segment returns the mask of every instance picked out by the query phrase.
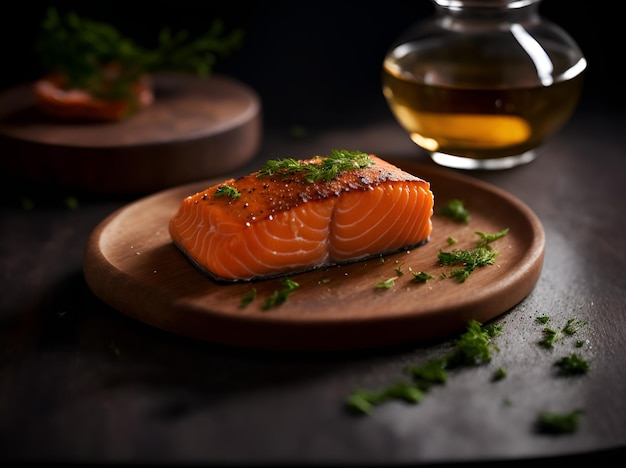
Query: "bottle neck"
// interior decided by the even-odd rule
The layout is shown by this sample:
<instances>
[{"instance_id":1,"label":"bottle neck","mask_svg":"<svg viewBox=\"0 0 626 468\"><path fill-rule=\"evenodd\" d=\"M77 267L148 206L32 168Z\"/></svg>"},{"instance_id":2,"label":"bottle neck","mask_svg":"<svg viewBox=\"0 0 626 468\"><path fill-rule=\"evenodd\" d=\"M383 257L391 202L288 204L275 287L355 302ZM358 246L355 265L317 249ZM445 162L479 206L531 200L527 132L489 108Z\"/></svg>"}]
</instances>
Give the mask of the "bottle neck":
<instances>
[{"instance_id":1,"label":"bottle neck","mask_svg":"<svg viewBox=\"0 0 626 468\"><path fill-rule=\"evenodd\" d=\"M435 7L436 13L440 19L442 26L447 29L458 30L469 28L493 27L499 24L504 27L514 23L526 23L539 21L538 7L542 0L431 0Z\"/></svg>"}]
</instances>

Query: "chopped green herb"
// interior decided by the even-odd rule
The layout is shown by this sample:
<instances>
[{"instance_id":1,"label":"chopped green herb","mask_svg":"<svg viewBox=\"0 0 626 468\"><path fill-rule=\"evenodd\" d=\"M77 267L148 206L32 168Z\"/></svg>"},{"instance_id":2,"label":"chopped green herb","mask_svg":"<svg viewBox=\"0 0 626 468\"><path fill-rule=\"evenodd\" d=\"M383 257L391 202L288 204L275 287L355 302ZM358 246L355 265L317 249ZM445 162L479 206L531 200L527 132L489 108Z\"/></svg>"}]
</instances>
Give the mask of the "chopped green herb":
<instances>
[{"instance_id":1,"label":"chopped green herb","mask_svg":"<svg viewBox=\"0 0 626 468\"><path fill-rule=\"evenodd\" d=\"M479 322L473 320L468 323L467 329L456 341L456 348L449 354L441 358L434 358L419 366L407 366L406 371L412 378L412 383L403 382L380 390L370 390L358 389L347 400L348 407L354 411L367 414L371 412L374 406L392 399L401 399L415 403L419 403L433 384L444 384L447 380L447 369L456 368L462 366L473 366L482 364L491 360L491 351L499 349L490 340L501 333L502 327L493 325L482 326Z\"/></svg>"},{"instance_id":2,"label":"chopped green herb","mask_svg":"<svg viewBox=\"0 0 626 468\"><path fill-rule=\"evenodd\" d=\"M583 346L584 345L584 341L582 340L577 340L575 344L576 347L579 348Z\"/></svg>"},{"instance_id":3,"label":"chopped green herb","mask_svg":"<svg viewBox=\"0 0 626 468\"><path fill-rule=\"evenodd\" d=\"M400 266L399 266L395 268L395 271L398 277L404 275L403 271L402 271Z\"/></svg>"},{"instance_id":4,"label":"chopped green herb","mask_svg":"<svg viewBox=\"0 0 626 468\"><path fill-rule=\"evenodd\" d=\"M536 321L542 324L546 324L550 319L549 317L545 316L541 316L536 318Z\"/></svg>"},{"instance_id":5,"label":"chopped green herb","mask_svg":"<svg viewBox=\"0 0 626 468\"><path fill-rule=\"evenodd\" d=\"M252 288L251 291L244 295L241 299L240 307L243 308L249 305L257 296L257 290L254 288Z\"/></svg>"},{"instance_id":6,"label":"chopped green herb","mask_svg":"<svg viewBox=\"0 0 626 468\"><path fill-rule=\"evenodd\" d=\"M407 368L407 372L412 376L414 380L421 384L425 389L431 384L444 384L447 380L446 364L447 362L445 358L443 359L432 359L418 367L410 366Z\"/></svg>"},{"instance_id":7,"label":"chopped green herb","mask_svg":"<svg viewBox=\"0 0 626 468\"><path fill-rule=\"evenodd\" d=\"M561 334L556 330L552 328L547 327L543 329L543 337L538 344L546 348L553 348L555 343L557 342Z\"/></svg>"},{"instance_id":8,"label":"chopped green herb","mask_svg":"<svg viewBox=\"0 0 626 468\"><path fill-rule=\"evenodd\" d=\"M476 268L494 264L498 253L497 251L491 248L490 243L504 236L510 231L508 227L496 233L486 234L482 232L476 232L480 239L474 249L468 250L455 249L449 252L439 251L438 256L439 260L442 265L462 265L463 268L453 269L449 275L461 283L465 281Z\"/></svg>"},{"instance_id":9,"label":"chopped green herb","mask_svg":"<svg viewBox=\"0 0 626 468\"><path fill-rule=\"evenodd\" d=\"M427 273L421 271L419 272L412 272L413 277L412 281L418 283L423 283L433 278L433 276Z\"/></svg>"},{"instance_id":10,"label":"chopped green herb","mask_svg":"<svg viewBox=\"0 0 626 468\"><path fill-rule=\"evenodd\" d=\"M479 321L471 320L468 325L466 332L461 335L455 342L456 348L448 357L448 367L453 367L475 365L491 362L492 352L494 350L498 351L498 347L492 342L492 338L501 334L501 327L483 327Z\"/></svg>"},{"instance_id":11,"label":"chopped green herb","mask_svg":"<svg viewBox=\"0 0 626 468\"><path fill-rule=\"evenodd\" d=\"M438 256L439 260L442 265L463 265L462 269L455 269L450 272L450 276L454 278L459 282L464 282L476 268L494 264L498 252L494 250L488 245L482 245L470 250L465 250L455 249L450 252L445 252L440 250Z\"/></svg>"},{"instance_id":12,"label":"chopped green herb","mask_svg":"<svg viewBox=\"0 0 626 468\"><path fill-rule=\"evenodd\" d=\"M482 246L490 243L505 236L509 232L509 228L507 228L495 233L484 233L479 231L475 232L481 239L478 243L478 246Z\"/></svg>"},{"instance_id":13,"label":"chopped green herb","mask_svg":"<svg viewBox=\"0 0 626 468\"><path fill-rule=\"evenodd\" d=\"M554 364L559 367L562 375L573 375L586 374L588 371L590 366L588 362L580 356L576 354L571 354L571 355L562 357Z\"/></svg>"},{"instance_id":14,"label":"chopped green herb","mask_svg":"<svg viewBox=\"0 0 626 468\"><path fill-rule=\"evenodd\" d=\"M456 243L457 241L456 239L452 237L448 237L446 240L448 245L452 245Z\"/></svg>"},{"instance_id":15,"label":"chopped green herb","mask_svg":"<svg viewBox=\"0 0 626 468\"><path fill-rule=\"evenodd\" d=\"M506 371L501 367L499 367L494 373L492 377L492 381L498 381L504 379L506 376Z\"/></svg>"},{"instance_id":16,"label":"chopped green herb","mask_svg":"<svg viewBox=\"0 0 626 468\"><path fill-rule=\"evenodd\" d=\"M576 410L566 413L542 412L539 414L535 424L537 432L551 434L562 434L575 432L578 428L580 416L583 412L580 410Z\"/></svg>"},{"instance_id":17,"label":"chopped green herb","mask_svg":"<svg viewBox=\"0 0 626 468\"><path fill-rule=\"evenodd\" d=\"M583 320L573 318L568 320L565 326L562 331L567 335L571 336L575 334L581 328L587 324L587 322Z\"/></svg>"},{"instance_id":18,"label":"chopped green herb","mask_svg":"<svg viewBox=\"0 0 626 468\"><path fill-rule=\"evenodd\" d=\"M271 160L267 161L264 166L258 173L258 177L267 177L275 175L279 175L284 179L289 177L294 174L300 173L307 182L312 183L318 181L324 181L329 182L333 180L342 172L346 171L366 168L375 164L368 154L360 151L351 152L344 150L337 150L333 149L328 157L315 157L309 162L303 162L290 158Z\"/></svg>"},{"instance_id":19,"label":"chopped green herb","mask_svg":"<svg viewBox=\"0 0 626 468\"><path fill-rule=\"evenodd\" d=\"M462 222L466 223L470 221L471 217L468 210L464 207L464 201L457 199L453 199L446 205L441 208L440 213L442 215L450 218L458 222Z\"/></svg>"},{"instance_id":20,"label":"chopped green herb","mask_svg":"<svg viewBox=\"0 0 626 468\"><path fill-rule=\"evenodd\" d=\"M301 286L296 282L288 278L282 280L281 284L284 286L281 289L275 290L271 296L265 301L262 307L263 310L267 310L273 307L279 306L285 302L291 293L292 293Z\"/></svg>"},{"instance_id":21,"label":"chopped green herb","mask_svg":"<svg viewBox=\"0 0 626 468\"><path fill-rule=\"evenodd\" d=\"M240 194L239 190L234 187L226 185L222 185L217 188L214 197L227 197L232 199L236 199L240 197L241 194Z\"/></svg>"},{"instance_id":22,"label":"chopped green herb","mask_svg":"<svg viewBox=\"0 0 626 468\"><path fill-rule=\"evenodd\" d=\"M424 398L424 392L412 382L400 382L380 390L376 390L358 389L350 395L346 402L348 409L353 412L363 414L369 414L375 406L380 404L389 400L403 400L409 403L418 403Z\"/></svg>"},{"instance_id":23,"label":"chopped green herb","mask_svg":"<svg viewBox=\"0 0 626 468\"><path fill-rule=\"evenodd\" d=\"M395 279L396 281L397 277L393 277L386 280L377 283L375 287L379 289L388 289L392 288L395 284Z\"/></svg>"}]
</instances>

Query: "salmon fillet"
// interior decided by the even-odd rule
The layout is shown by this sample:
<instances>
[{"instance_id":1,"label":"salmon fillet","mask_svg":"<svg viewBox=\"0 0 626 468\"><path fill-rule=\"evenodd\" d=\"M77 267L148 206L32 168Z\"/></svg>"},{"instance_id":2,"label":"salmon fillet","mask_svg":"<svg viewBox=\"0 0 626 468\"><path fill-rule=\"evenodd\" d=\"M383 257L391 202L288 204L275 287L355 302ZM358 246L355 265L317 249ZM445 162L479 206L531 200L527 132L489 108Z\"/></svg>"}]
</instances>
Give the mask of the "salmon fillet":
<instances>
[{"instance_id":1,"label":"salmon fillet","mask_svg":"<svg viewBox=\"0 0 626 468\"><path fill-rule=\"evenodd\" d=\"M185 198L169 224L169 231L173 242L192 263L206 275L220 282L246 281L269 278L362 259L415 247L428 241L431 233L434 198L429 182L406 172L374 155L333 150L332 156L339 158L359 155L362 163L337 172L322 171L322 178L315 180L307 172L296 169L261 170L239 178L228 180ZM335 161L328 157L317 157L305 160L291 160L291 166L314 168Z\"/></svg>"}]
</instances>

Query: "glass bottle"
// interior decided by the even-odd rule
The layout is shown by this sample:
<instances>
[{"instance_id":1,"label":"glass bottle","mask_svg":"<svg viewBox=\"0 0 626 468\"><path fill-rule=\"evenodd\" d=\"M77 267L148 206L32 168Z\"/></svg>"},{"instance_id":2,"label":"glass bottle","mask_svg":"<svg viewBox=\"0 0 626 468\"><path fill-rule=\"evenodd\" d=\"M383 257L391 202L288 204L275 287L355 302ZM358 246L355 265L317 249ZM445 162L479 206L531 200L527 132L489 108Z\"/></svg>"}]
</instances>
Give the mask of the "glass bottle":
<instances>
[{"instance_id":1,"label":"glass bottle","mask_svg":"<svg viewBox=\"0 0 626 468\"><path fill-rule=\"evenodd\" d=\"M384 59L382 75L383 93L395 117L416 144L430 152L432 160L441 165L461 169L505 169L535 160L539 148L569 120L575 109L582 90L584 73L587 63L578 45L563 29L540 16L537 9L542 0L433 0L436 15L417 23L396 40Z\"/></svg>"}]
</instances>

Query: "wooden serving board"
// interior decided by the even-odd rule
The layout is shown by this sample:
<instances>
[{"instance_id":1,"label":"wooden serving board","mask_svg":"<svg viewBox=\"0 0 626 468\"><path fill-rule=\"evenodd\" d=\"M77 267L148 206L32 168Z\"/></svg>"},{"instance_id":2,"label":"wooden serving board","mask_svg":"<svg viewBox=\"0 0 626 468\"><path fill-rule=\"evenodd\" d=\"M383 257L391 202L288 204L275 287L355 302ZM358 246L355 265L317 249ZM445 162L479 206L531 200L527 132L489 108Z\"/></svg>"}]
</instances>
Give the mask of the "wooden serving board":
<instances>
[{"instance_id":1,"label":"wooden serving board","mask_svg":"<svg viewBox=\"0 0 626 468\"><path fill-rule=\"evenodd\" d=\"M15 179L89 192L143 195L167 188L228 173L241 167L255 156L261 142L262 132L261 101L255 91L235 78L218 74L205 78L188 75L160 73L154 76L155 103L124 121L97 123L65 121L44 115L37 107L32 82L0 93L0 149L3 155L3 172Z\"/></svg>"},{"instance_id":2,"label":"wooden serving board","mask_svg":"<svg viewBox=\"0 0 626 468\"><path fill-rule=\"evenodd\" d=\"M540 221L526 205L508 193L478 180L448 170L402 161L393 161L401 168L429 181L436 198L432 236L428 243L410 251L350 264L315 270L289 277L300 285L282 305L264 310L264 301L282 286L279 279L223 285L214 282L192 266L174 246L168 233L168 223L185 197L222 180L214 180L182 186L151 195L124 207L101 222L90 236L84 261L84 273L88 285L97 296L117 310L149 325L178 334L228 345L278 350L333 350L370 348L438 338L462 331L470 319L485 322L507 311L529 294L538 280L543 265L545 237ZM476 269L465 282L459 283L450 276L451 266L440 266L438 259L438 250L472 249L480 239L476 232L495 233L509 227L509 233L491 244L498 253L495 264ZM463 200L471 215L470 223L458 223L437 213L439 209L455 198ZM422 284L413 282L410 270L430 273L434 278ZM397 268L403 272L389 289L377 288L377 284L397 275ZM254 287L257 292L256 300L242 308L242 300ZM458 241L451 246L447 243L450 236Z\"/></svg>"}]
</instances>

